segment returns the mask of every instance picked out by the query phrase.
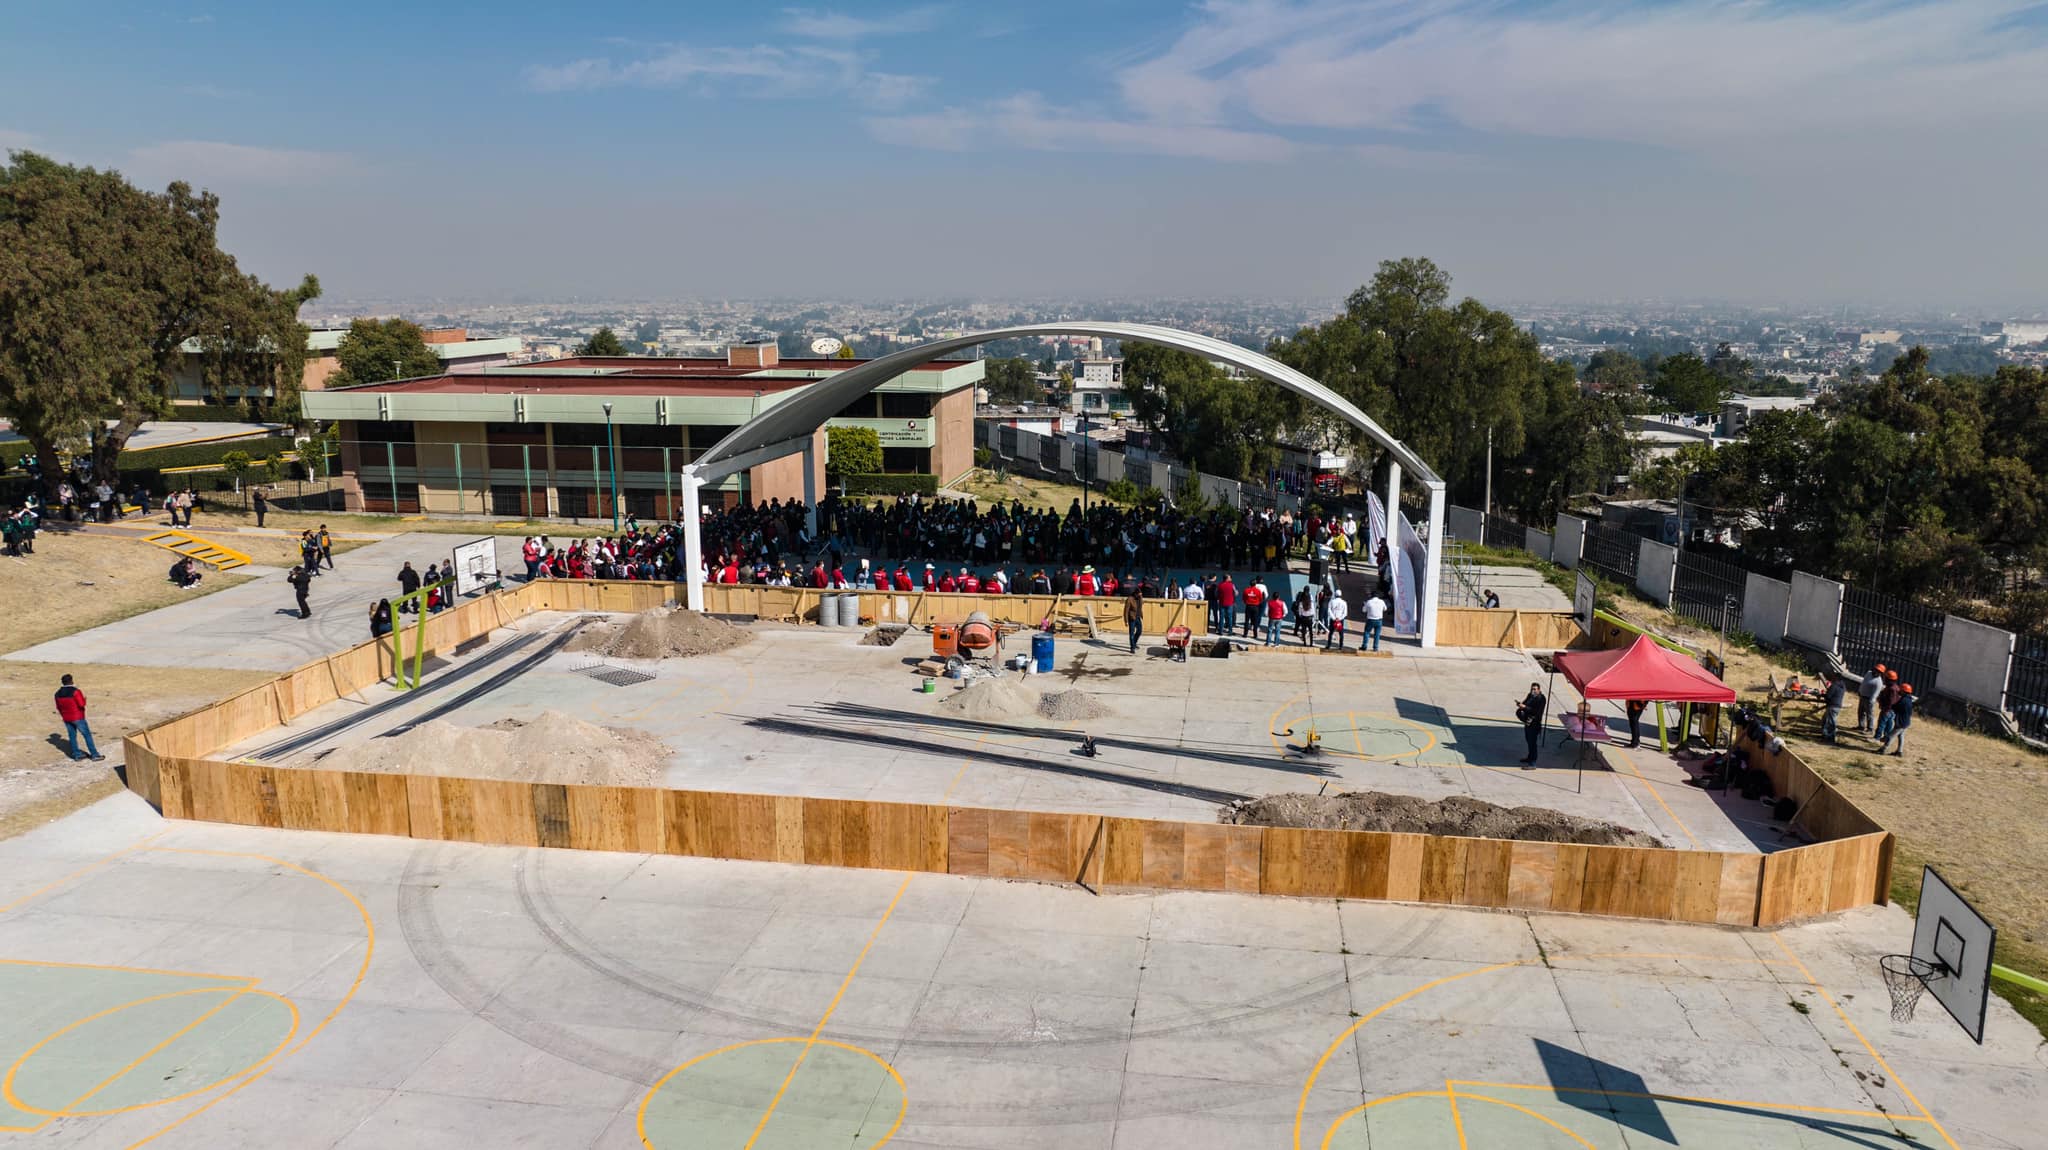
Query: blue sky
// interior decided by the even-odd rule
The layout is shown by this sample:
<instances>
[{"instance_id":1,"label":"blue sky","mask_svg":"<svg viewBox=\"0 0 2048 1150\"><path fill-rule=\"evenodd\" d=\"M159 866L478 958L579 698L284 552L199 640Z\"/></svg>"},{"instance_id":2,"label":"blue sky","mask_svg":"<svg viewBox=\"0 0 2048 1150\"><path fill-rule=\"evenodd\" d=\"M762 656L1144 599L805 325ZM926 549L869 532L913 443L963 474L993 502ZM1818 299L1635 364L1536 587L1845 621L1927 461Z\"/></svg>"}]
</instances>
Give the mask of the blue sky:
<instances>
[{"instance_id":1,"label":"blue sky","mask_svg":"<svg viewBox=\"0 0 2048 1150\"><path fill-rule=\"evenodd\" d=\"M1536 301L1665 297L2042 309L2048 246L2037 204L2048 168L2048 5L2012 2L1497 3L1486 0L1254 0L895 4L120 4L73 0L0 9L0 144L120 169L146 184L184 177L223 194L226 240L254 270L281 280L314 270L334 295L608 297L760 295L1342 295L1390 256L1431 255L1482 296Z\"/></svg>"}]
</instances>

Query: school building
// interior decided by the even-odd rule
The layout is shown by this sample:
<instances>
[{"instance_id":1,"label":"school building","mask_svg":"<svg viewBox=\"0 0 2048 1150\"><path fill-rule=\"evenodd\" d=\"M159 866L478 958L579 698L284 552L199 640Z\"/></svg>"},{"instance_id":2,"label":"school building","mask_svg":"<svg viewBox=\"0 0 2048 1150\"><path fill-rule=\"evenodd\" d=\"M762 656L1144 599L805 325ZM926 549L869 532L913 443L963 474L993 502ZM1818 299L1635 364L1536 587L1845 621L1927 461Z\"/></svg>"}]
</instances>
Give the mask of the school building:
<instances>
[{"instance_id":1,"label":"school building","mask_svg":"<svg viewBox=\"0 0 2048 1150\"><path fill-rule=\"evenodd\" d=\"M308 418L340 425L339 475L349 510L533 518L609 519L613 514L612 448L616 448L619 511L645 518L671 518L681 506L680 470L747 420L863 360L779 358L774 343L732 344L724 358L577 357L305 393L302 404ZM929 474L946 484L972 468L975 387L985 376L981 361L937 361L906 372L842 410L827 426L872 426L880 437L885 472ZM703 490L704 499L724 502L803 499L802 455L798 453L745 470ZM825 429L815 432L815 488L824 492Z\"/></svg>"}]
</instances>

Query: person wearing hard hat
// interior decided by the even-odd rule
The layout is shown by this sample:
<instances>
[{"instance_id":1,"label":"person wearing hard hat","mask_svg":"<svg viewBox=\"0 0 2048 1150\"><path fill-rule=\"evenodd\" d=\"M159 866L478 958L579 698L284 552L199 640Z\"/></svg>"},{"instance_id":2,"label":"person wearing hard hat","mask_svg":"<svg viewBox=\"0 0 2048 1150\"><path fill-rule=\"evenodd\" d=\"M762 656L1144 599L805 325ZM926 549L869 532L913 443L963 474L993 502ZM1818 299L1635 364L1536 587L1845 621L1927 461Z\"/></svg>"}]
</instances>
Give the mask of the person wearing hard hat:
<instances>
[{"instance_id":1,"label":"person wearing hard hat","mask_svg":"<svg viewBox=\"0 0 2048 1150\"><path fill-rule=\"evenodd\" d=\"M1867 735L1871 733L1875 715L1875 701L1883 686L1886 667L1879 663L1858 684L1857 732Z\"/></svg>"},{"instance_id":2,"label":"person wearing hard hat","mask_svg":"<svg viewBox=\"0 0 2048 1150\"><path fill-rule=\"evenodd\" d=\"M1905 731L1910 726L1916 700L1911 683L1901 683L1891 710L1885 717L1891 721L1891 729L1880 744L1879 754L1885 753L1886 746L1892 739L1896 739L1896 748L1891 753L1896 757L1902 757Z\"/></svg>"},{"instance_id":3,"label":"person wearing hard hat","mask_svg":"<svg viewBox=\"0 0 2048 1150\"><path fill-rule=\"evenodd\" d=\"M1876 722L1875 737L1882 747L1890 735L1895 719L1892 711L1899 694L1899 676L1897 671L1888 669L1884 673L1884 684L1877 695L1876 704Z\"/></svg>"}]
</instances>

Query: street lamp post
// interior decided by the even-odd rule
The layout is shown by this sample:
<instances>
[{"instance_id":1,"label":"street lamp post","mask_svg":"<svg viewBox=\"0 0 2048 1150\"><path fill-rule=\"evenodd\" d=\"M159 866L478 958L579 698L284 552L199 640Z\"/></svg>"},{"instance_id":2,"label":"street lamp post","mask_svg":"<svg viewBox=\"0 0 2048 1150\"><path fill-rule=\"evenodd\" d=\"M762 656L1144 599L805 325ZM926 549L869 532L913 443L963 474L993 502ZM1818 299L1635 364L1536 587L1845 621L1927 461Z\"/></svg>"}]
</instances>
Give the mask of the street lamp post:
<instances>
[{"instance_id":1,"label":"street lamp post","mask_svg":"<svg viewBox=\"0 0 2048 1150\"><path fill-rule=\"evenodd\" d=\"M1079 441L1076 448L1079 453L1078 461L1084 482L1084 491L1082 503L1082 509L1085 517L1087 511L1092 477L1092 464L1088 452L1089 445L1087 416L1084 408L1078 418Z\"/></svg>"},{"instance_id":2,"label":"street lamp post","mask_svg":"<svg viewBox=\"0 0 2048 1150\"><path fill-rule=\"evenodd\" d=\"M606 417L607 437L607 453L609 465L614 535L620 530L620 518L617 459L616 457L617 447L612 418L613 403L606 401L602 405Z\"/></svg>"}]
</instances>

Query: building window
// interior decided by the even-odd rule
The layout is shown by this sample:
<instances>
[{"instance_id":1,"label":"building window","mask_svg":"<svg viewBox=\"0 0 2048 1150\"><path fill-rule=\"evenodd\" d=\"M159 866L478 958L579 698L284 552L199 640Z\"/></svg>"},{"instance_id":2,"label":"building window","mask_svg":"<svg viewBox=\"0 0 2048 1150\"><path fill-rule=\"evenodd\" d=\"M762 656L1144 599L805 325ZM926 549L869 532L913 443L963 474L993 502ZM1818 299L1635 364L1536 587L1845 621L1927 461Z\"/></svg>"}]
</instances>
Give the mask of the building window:
<instances>
[{"instance_id":1,"label":"building window","mask_svg":"<svg viewBox=\"0 0 2048 1150\"><path fill-rule=\"evenodd\" d=\"M682 428L678 426L669 426L635 424L615 426L620 448L646 448L679 447L683 445Z\"/></svg>"},{"instance_id":2,"label":"building window","mask_svg":"<svg viewBox=\"0 0 2048 1150\"><path fill-rule=\"evenodd\" d=\"M852 419L865 419L876 418L878 411L876 393L869 393L851 402L837 413L835 418Z\"/></svg>"},{"instance_id":3,"label":"building window","mask_svg":"<svg viewBox=\"0 0 2048 1150\"><path fill-rule=\"evenodd\" d=\"M522 444L537 445L546 442L546 425L530 423L487 423L486 428L486 442L501 444Z\"/></svg>"},{"instance_id":4,"label":"building window","mask_svg":"<svg viewBox=\"0 0 2048 1150\"><path fill-rule=\"evenodd\" d=\"M556 490L557 515L568 518L592 518L596 501L594 488L558 486Z\"/></svg>"},{"instance_id":5,"label":"building window","mask_svg":"<svg viewBox=\"0 0 2048 1150\"><path fill-rule=\"evenodd\" d=\"M734 431L738 429L738 425L693 425L688 427L689 460L693 461Z\"/></svg>"},{"instance_id":6,"label":"building window","mask_svg":"<svg viewBox=\"0 0 2048 1150\"><path fill-rule=\"evenodd\" d=\"M381 443L413 443L415 439L415 429L413 421L355 421L353 438L359 441Z\"/></svg>"},{"instance_id":7,"label":"building window","mask_svg":"<svg viewBox=\"0 0 2048 1150\"><path fill-rule=\"evenodd\" d=\"M603 447L607 444L606 427L601 423L590 424L582 423L557 423L552 425L553 443L557 446Z\"/></svg>"},{"instance_id":8,"label":"building window","mask_svg":"<svg viewBox=\"0 0 2048 1150\"><path fill-rule=\"evenodd\" d=\"M930 449L916 448L884 447L883 452L883 470L888 473L923 473L927 469L930 453Z\"/></svg>"},{"instance_id":9,"label":"building window","mask_svg":"<svg viewBox=\"0 0 2048 1150\"><path fill-rule=\"evenodd\" d=\"M924 392L903 393L881 392L881 417L891 419L927 418L931 414L932 396Z\"/></svg>"}]
</instances>

